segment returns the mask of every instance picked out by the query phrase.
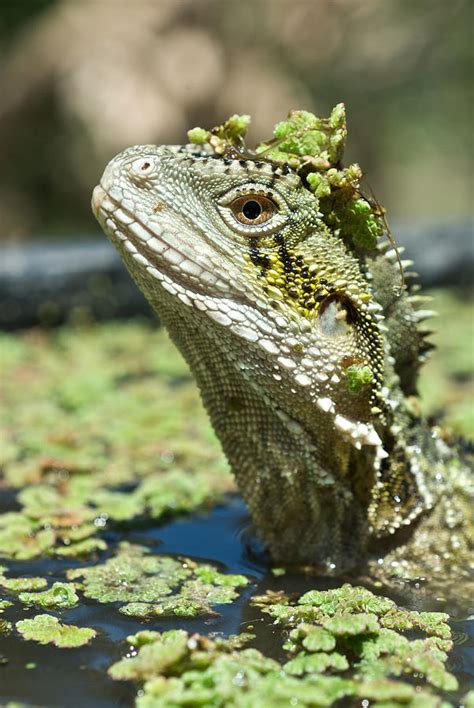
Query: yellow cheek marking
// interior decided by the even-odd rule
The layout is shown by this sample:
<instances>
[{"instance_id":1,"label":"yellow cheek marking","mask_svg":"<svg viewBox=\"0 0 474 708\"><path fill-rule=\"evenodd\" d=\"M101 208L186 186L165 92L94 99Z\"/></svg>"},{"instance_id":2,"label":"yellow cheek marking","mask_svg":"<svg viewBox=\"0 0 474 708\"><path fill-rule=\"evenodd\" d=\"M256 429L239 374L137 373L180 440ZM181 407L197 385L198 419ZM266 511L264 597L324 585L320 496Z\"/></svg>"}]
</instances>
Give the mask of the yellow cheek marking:
<instances>
[{"instance_id":1,"label":"yellow cheek marking","mask_svg":"<svg viewBox=\"0 0 474 708\"><path fill-rule=\"evenodd\" d=\"M302 254L280 249L279 253L273 253L267 256L269 268L261 267L258 276L265 293L275 300L284 302L306 318L312 318L318 312L321 301L334 291L333 287L317 275L318 268L316 264L307 265Z\"/></svg>"}]
</instances>

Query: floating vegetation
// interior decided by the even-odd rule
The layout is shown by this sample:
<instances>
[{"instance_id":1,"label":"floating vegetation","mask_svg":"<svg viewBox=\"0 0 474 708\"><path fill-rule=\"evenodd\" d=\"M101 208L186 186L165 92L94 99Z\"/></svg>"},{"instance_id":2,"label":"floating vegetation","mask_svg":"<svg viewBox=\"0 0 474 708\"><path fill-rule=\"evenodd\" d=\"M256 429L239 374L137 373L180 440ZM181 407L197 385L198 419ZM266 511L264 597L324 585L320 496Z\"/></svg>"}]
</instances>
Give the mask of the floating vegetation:
<instances>
[{"instance_id":1,"label":"floating vegetation","mask_svg":"<svg viewBox=\"0 0 474 708\"><path fill-rule=\"evenodd\" d=\"M283 595L275 603L275 594L270 592L264 595L252 597L252 604L261 608L263 612L273 617L275 623L284 623L290 625L308 621L321 623L332 635L358 634L364 631L376 631L380 626L399 631L417 630L448 641L452 635L448 623L449 615L439 612L417 612L398 607L394 601L386 597L377 595L365 588L345 584L338 589L324 591L310 591L301 596L297 603L290 603L287 597Z\"/></svg>"},{"instance_id":2,"label":"floating vegetation","mask_svg":"<svg viewBox=\"0 0 474 708\"><path fill-rule=\"evenodd\" d=\"M414 613L399 607L390 599L377 596L366 589L347 584L336 590L308 592L293 604L282 594L278 603L274 592L253 599L253 603L290 631L283 647L293 658L280 664L254 648L243 648L254 636L246 635L228 640L211 638L181 630L142 632L126 638L132 650L126 658L114 664L108 671L114 679L134 681L143 687L136 704L141 708L175 705L202 705L225 706L278 705L329 706L346 697L377 701L375 705L445 707L452 705L441 699L440 693L457 690L457 681L445 666L452 644L446 615L442 613ZM424 639L409 639L402 632L415 628L427 635ZM392 628L384 626L385 620Z\"/></svg>"},{"instance_id":3,"label":"floating vegetation","mask_svg":"<svg viewBox=\"0 0 474 708\"><path fill-rule=\"evenodd\" d=\"M29 577L7 578L0 575L0 586L11 592L36 591L47 587L47 579L40 577Z\"/></svg>"},{"instance_id":4,"label":"floating vegetation","mask_svg":"<svg viewBox=\"0 0 474 708\"><path fill-rule=\"evenodd\" d=\"M0 334L3 379L0 431L3 440L0 452L0 489L18 490L16 507L0 515L0 557L23 560L47 556L80 557L97 554L107 547L102 531L139 516L161 521L167 515L193 511L216 503L234 485L184 363L173 349L164 331L137 324L103 324L86 328L64 328L53 333L37 332L18 335ZM457 434L469 434L473 424L468 387L463 383L471 370L470 337L458 335L470 329L470 308L451 295L438 293L436 297L443 324L436 336L441 348L423 370L420 384L427 414L449 405L448 420ZM369 372L355 371L350 385L358 388L369 376ZM445 356L444 374L436 358Z\"/></svg>"},{"instance_id":5,"label":"floating vegetation","mask_svg":"<svg viewBox=\"0 0 474 708\"><path fill-rule=\"evenodd\" d=\"M22 635L24 639L34 641L40 644L53 644L60 648L71 648L83 646L96 636L97 632L91 628L81 628L71 625L61 624L57 618L47 614L40 614L31 619L20 620L16 624L17 631Z\"/></svg>"},{"instance_id":6,"label":"floating vegetation","mask_svg":"<svg viewBox=\"0 0 474 708\"><path fill-rule=\"evenodd\" d=\"M86 597L102 603L121 603L120 611L124 614L141 617L172 615L183 617L214 614L213 606L232 602L238 595L237 588L246 586L249 581L245 576L225 574L208 565L201 565L189 559L177 559L167 556L151 554L139 546L122 543L116 556L99 565L71 570L67 573L69 579L83 579L80 587Z\"/></svg>"},{"instance_id":7,"label":"floating vegetation","mask_svg":"<svg viewBox=\"0 0 474 708\"><path fill-rule=\"evenodd\" d=\"M172 347L163 331L155 332L145 325L108 325L86 328L65 328L52 334L36 332L20 336L0 335L3 373L0 431L7 442L0 452L0 488L17 489L18 507L0 515L0 557L27 560L48 555L64 557L86 556L105 550L104 530L137 517L147 517L156 521L168 515L194 511L217 502L233 485L224 460L201 406L195 387L179 355Z\"/></svg>"},{"instance_id":8,"label":"floating vegetation","mask_svg":"<svg viewBox=\"0 0 474 708\"><path fill-rule=\"evenodd\" d=\"M55 582L50 589L43 592L22 592L19 596L20 601L26 604L32 604L47 608L63 609L73 607L78 603L79 599L75 589L74 585L67 583Z\"/></svg>"},{"instance_id":9,"label":"floating vegetation","mask_svg":"<svg viewBox=\"0 0 474 708\"><path fill-rule=\"evenodd\" d=\"M226 621L217 617L222 605L242 602L249 591L249 578L222 572L211 564L173 557L133 544L116 544L130 532L137 535L173 516L211 507L234 487L221 452L200 403L196 388L178 354L172 349L165 332L137 323L62 328L56 331L0 335L3 375L0 412L0 505L0 633L11 643L15 636L59 647L79 646L93 639L99 603L110 621L161 629L160 623L186 625L187 618L204 617L202 624ZM272 624L277 661L251 647L248 634L223 640L180 631L177 635L145 630L131 637L130 657L114 664L112 676L135 681L145 692L137 698L140 708L185 703L223 705L330 705L339 701L368 701L380 706L444 707L460 703L474 708L474 696L453 698L454 676L445 668L451 640L446 614L406 611L391 600L362 590L312 591L295 600L277 589L287 583L284 569L272 569L271 586L276 590L254 599L254 612ZM458 435L473 429L467 382L471 361L469 305L446 292L436 294L441 323L437 336L441 351L426 365L421 381L427 414L447 407L448 422ZM102 635L102 665L114 662L117 644ZM0 657L3 672L13 664L6 647ZM363 385L367 372L355 371L354 386ZM76 627L78 613L91 628ZM28 618L33 609L46 613ZM265 624L255 621L256 631ZM440 366L435 357L445 357Z\"/></svg>"}]
</instances>

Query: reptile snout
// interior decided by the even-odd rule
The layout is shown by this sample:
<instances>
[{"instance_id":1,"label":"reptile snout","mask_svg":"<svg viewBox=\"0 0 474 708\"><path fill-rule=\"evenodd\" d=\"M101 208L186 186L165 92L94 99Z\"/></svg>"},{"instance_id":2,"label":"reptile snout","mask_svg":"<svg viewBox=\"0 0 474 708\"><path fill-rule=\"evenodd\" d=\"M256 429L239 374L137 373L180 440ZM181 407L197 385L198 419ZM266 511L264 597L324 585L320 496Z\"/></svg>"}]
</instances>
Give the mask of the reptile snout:
<instances>
[{"instance_id":1,"label":"reptile snout","mask_svg":"<svg viewBox=\"0 0 474 708\"><path fill-rule=\"evenodd\" d=\"M99 211L106 194L104 190L101 185L97 185L93 191L91 200L92 210L96 218L98 218Z\"/></svg>"}]
</instances>

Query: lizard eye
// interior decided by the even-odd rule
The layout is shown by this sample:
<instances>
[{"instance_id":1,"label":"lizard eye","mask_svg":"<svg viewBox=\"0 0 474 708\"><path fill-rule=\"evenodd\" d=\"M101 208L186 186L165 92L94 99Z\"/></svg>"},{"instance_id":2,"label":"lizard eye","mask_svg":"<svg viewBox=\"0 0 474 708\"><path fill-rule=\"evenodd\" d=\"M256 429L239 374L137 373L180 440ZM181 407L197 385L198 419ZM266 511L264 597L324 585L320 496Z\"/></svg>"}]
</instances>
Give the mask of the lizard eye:
<instances>
[{"instance_id":1,"label":"lizard eye","mask_svg":"<svg viewBox=\"0 0 474 708\"><path fill-rule=\"evenodd\" d=\"M249 182L240 185L222 195L217 204L218 211L230 230L244 236L265 236L276 231L284 226L289 216L289 209L283 197L275 191L269 191L269 185Z\"/></svg>"},{"instance_id":2,"label":"lizard eye","mask_svg":"<svg viewBox=\"0 0 474 708\"><path fill-rule=\"evenodd\" d=\"M278 210L277 205L269 198L263 195L257 194L249 194L237 197L228 205L235 217L241 224L248 225L261 225L268 221Z\"/></svg>"}]
</instances>

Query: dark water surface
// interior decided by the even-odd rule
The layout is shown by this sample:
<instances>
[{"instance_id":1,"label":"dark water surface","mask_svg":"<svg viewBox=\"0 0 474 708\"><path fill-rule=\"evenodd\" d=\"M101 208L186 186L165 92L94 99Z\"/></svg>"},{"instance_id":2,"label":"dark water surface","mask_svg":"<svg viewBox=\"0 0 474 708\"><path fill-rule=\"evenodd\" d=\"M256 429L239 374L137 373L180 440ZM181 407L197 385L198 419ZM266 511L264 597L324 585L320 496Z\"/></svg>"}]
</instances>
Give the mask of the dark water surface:
<instances>
[{"instance_id":1,"label":"dark water surface","mask_svg":"<svg viewBox=\"0 0 474 708\"><path fill-rule=\"evenodd\" d=\"M280 630L248 603L250 597L270 589L299 594L310 589L324 589L340 586L340 580L287 573L275 578L264 564L257 561L247 552L248 518L245 506L239 497L231 497L226 505L218 506L209 513L178 520L160 526L146 525L108 533L109 555L113 553L117 544L123 540L144 545L155 552L188 556L216 564L228 572L245 574L253 580L232 604L220 606L218 617L189 619L171 618L142 621L121 614L109 605L82 598L80 607L60 612L60 621L95 628L100 633L90 644L73 650L39 645L35 642L22 640L17 634L0 635L0 706L14 700L36 706L98 707L133 706L136 687L130 683L114 681L107 676L107 668L126 654L125 637L145 628L159 630L179 628L202 633L221 632L226 635L251 630L257 635L254 646L273 658L282 658ZM474 620L463 617L452 622L455 644L448 668L456 674L461 685L460 695L474 686ZM65 569L84 564L70 560L47 559L38 561L9 562L9 576L46 576L52 582L65 579ZM0 618L14 622L41 613L38 608L20 609L18 604L5 610ZM412 609L446 609L424 605L424 601L402 593L392 599ZM28 668L27 664L35 664L36 668Z\"/></svg>"}]
</instances>

